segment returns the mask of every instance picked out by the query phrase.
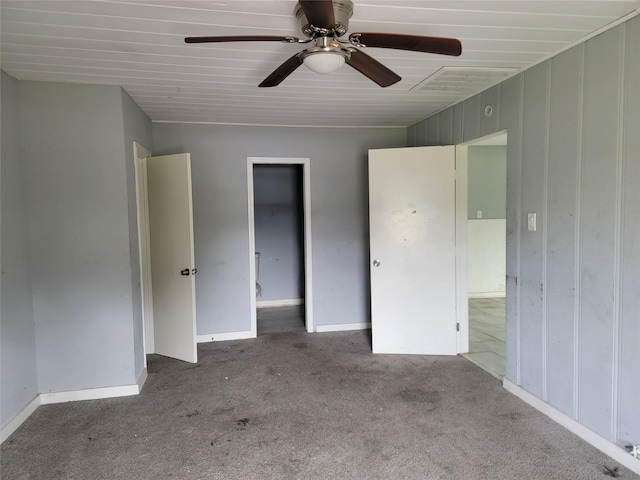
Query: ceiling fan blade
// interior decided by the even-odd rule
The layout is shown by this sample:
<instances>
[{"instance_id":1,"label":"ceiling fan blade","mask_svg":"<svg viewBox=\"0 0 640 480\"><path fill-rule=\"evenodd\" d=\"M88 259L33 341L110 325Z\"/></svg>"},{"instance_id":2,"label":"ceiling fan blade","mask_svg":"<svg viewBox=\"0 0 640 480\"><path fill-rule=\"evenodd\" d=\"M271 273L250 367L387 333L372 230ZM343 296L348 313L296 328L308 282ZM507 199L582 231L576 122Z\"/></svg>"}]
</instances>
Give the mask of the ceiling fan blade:
<instances>
[{"instance_id":1,"label":"ceiling fan blade","mask_svg":"<svg viewBox=\"0 0 640 480\"><path fill-rule=\"evenodd\" d=\"M354 33L349 36L350 42L356 46L386 48L421 52L455 56L461 55L462 49L460 41L454 38L436 37L421 36L397 34L363 32L365 33Z\"/></svg>"},{"instance_id":2,"label":"ceiling fan blade","mask_svg":"<svg viewBox=\"0 0 640 480\"><path fill-rule=\"evenodd\" d=\"M248 36L213 36L191 37L185 37L185 43L207 43L230 42L268 41L275 41L287 43L298 43L299 39L297 37L289 36L271 36L252 35Z\"/></svg>"},{"instance_id":3,"label":"ceiling fan blade","mask_svg":"<svg viewBox=\"0 0 640 480\"><path fill-rule=\"evenodd\" d=\"M259 87L272 87L278 85L292 73L301 65L302 61L299 54L295 54L295 55L291 57L282 64L266 78L259 84Z\"/></svg>"},{"instance_id":4,"label":"ceiling fan blade","mask_svg":"<svg viewBox=\"0 0 640 480\"><path fill-rule=\"evenodd\" d=\"M329 30L333 30L335 27L335 19L332 0L299 0L299 3L309 23L315 27Z\"/></svg>"},{"instance_id":5,"label":"ceiling fan blade","mask_svg":"<svg viewBox=\"0 0 640 480\"><path fill-rule=\"evenodd\" d=\"M401 80L401 77L370 56L359 50L351 50L351 57L347 62L349 65L382 87L386 87L394 84Z\"/></svg>"}]
</instances>

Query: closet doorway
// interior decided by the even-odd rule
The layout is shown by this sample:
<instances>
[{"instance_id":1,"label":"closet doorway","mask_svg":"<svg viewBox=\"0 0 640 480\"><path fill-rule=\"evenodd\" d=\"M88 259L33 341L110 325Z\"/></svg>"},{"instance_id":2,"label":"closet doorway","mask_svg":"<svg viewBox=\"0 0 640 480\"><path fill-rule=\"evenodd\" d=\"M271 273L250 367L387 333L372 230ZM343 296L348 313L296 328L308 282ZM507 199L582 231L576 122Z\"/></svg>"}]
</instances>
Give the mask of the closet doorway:
<instances>
[{"instance_id":1,"label":"closet doorway","mask_svg":"<svg viewBox=\"0 0 640 480\"><path fill-rule=\"evenodd\" d=\"M311 293L311 243L310 226L309 159L249 157L248 163L249 222L250 238L250 283L252 322L253 335L299 331L313 332Z\"/></svg>"}]
</instances>

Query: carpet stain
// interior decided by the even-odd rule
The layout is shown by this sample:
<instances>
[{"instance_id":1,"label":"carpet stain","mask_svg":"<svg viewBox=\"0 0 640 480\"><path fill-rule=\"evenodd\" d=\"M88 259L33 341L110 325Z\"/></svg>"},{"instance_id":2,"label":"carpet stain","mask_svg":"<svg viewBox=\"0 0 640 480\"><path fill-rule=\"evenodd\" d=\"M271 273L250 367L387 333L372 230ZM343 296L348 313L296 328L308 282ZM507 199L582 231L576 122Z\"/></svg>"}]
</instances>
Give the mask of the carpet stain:
<instances>
[{"instance_id":1,"label":"carpet stain","mask_svg":"<svg viewBox=\"0 0 640 480\"><path fill-rule=\"evenodd\" d=\"M434 390L429 390L408 388L399 392L398 397L405 402L420 403L427 403L431 404L430 411L440 406L441 402L441 392Z\"/></svg>"},{"instance_id":2,"label":"carpet stain","mask_svg":"<svg viewBox=\"0 0 640 480\"><path fill-rule=\"evenodd\" d=\"M307 349L308 347L308 343L304 342L297 342L293 344L294 347L298 349Z\"/></svg>"},{"instance_id":3,"label":"carpet stain","mask_svg":"<svg viewBox=\"0 0 640 480\"><path fill-rule=\"evenodd\" d=\"M522 413L518 412L511 412L509 413L504 413L499 415L499 417L515 421L522 419L524 416Z\"/></svg>"},{"instance_id":4,"label":"carpet stain","mask_svg":"<svg viewBox=\"0 0 640 480\"><path fill-rule=\"evenodd\" d=\"M246 418L242 418L236 422L237 428L237 430L244 430L249 423L250 421L250 419Z\"/></svg>"},{"instance_id":5,"label":"carpet stain","mask_svg":"<svg viewBox=\"0 0 640 480\"><path fill-rule=\"evenodd\" d=\"M100 435L89 436L86 438L90 441L98 440L102 437L112 437L113 435L113 433L109 431L110 432L103 433L100 437Z\"/></svg>"},{"instance_id":6,"label":"carpet stain","mask_svg":"<svg viewBox=\"0 0 640 480\"><path fill-rule=\"evenodd\" d=\"M179 415L180 418L189 418L200 415L202 413L198 410L194 410L193 412L188 413L184 415Z\"/></svg>"}]
</instances>

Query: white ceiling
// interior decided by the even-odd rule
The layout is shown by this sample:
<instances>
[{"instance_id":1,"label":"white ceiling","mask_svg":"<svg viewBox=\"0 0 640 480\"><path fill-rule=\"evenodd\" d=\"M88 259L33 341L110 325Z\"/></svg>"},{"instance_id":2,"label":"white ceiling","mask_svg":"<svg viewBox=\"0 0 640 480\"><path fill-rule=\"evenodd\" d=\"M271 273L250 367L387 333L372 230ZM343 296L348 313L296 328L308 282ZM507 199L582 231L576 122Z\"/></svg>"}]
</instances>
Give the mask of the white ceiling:
<instances>
[{"instance_id":1,"label":"white ceiling","mask_svg":"<svg viewBox=\"0 0 640 480\"><path fill-rule=\"evenodd\" d=\"M407 126L482 89L480 84L474 89L443 91L411 89L444 66L524 69L547 58L624 17L638 13L639 0L356 0L349 32L372 31L460 38L464 53L458 58L369 47L365 52L399 74L403 81L383 89L348 66L332 74L318 75L301 66L277 88L258 88L258 84L275 68L305 45L264 42L185 45L184 36L225 35L290 35L304 37L293 14L296 0L80 0L69 1L1 0L1 66L16 79L113 85L121 85L154 121L174 121L243 124L353 126Z\"/></svg>"}]
</instances>

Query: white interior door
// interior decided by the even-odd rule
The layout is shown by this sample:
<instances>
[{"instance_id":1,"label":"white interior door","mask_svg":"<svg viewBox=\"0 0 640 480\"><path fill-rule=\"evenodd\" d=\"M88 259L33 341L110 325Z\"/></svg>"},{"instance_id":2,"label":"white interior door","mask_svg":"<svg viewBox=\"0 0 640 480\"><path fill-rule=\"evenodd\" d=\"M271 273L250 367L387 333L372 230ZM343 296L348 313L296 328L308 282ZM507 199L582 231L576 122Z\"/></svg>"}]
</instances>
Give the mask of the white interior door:
<instances>
[{"instance_id":1,"label":"white interior door","mask_svg":"<svg viewBox=\"0 0 640 480\"><path fill-rule=\"evenodd\" d=\"M147 158L147 186L149 205L150 251L153 295L154 330L155 353L194 363L197 362L196 337L195 296L192 200L190 154L179 154Z\"/></svg>"},{"instance_id":2,"label":"white interior door","mask_svg":"<svg viewBox=\"0 0 640 480\"><path fill-rule=\"evenodd\" d=\"M456 255L455 146L369 150L369 188L371 301L373 353L457 355L456 300Z\"/></svg>"}]
</instances>

